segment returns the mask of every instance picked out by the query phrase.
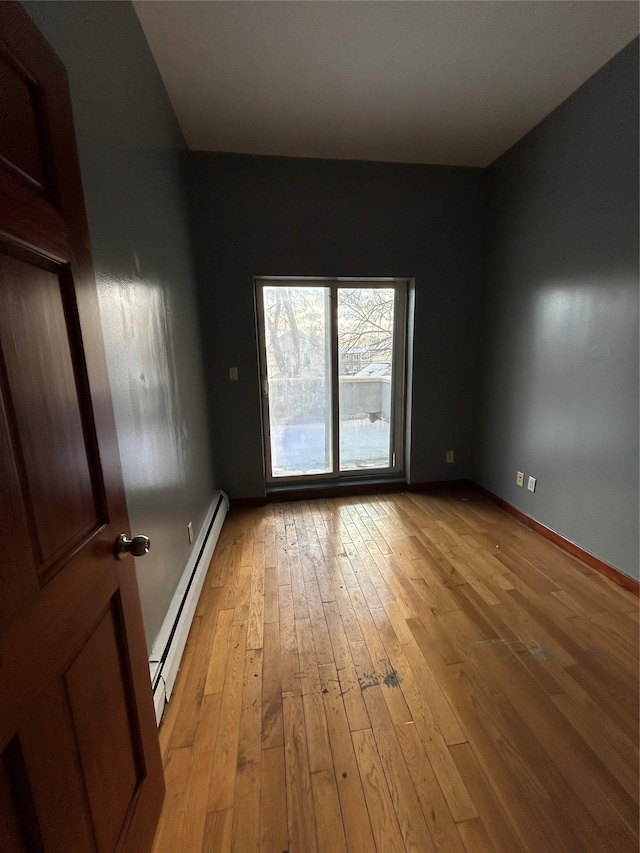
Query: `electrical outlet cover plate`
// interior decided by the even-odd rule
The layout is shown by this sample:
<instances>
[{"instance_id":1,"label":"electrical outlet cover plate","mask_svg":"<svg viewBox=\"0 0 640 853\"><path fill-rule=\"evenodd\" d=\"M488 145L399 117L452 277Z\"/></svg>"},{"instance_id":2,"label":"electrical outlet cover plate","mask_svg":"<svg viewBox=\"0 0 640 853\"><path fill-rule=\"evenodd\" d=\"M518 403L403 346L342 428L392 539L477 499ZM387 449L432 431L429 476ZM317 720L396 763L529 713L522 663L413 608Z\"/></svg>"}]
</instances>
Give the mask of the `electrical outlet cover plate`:
<instances>
[{"instance_id":1,"label":"electrical outlet cover plate","mask_svg":"<svg viewBox=\"0 0 640 853\"><path fill-rule=\"evenodd\" d=\"M522 487L524 486L524 472L517 471L517 475L516 482L517 486Z\"/></svg>"},{"instance_id":2,"label":"electrical outlet cover plate","mask_svg":"<svg viewBox=\"0 0 640 853\"><path fill-rule=\"evenodd\" d=\"M454 462L454 451L452 450L448 450L450 451L446 451L446 463L449 464Z\"/></svg>"},{"instance_id":3,"label":"electrical outlet cover plate","mask_svg":"<svg viewBox=\"0 0 640 853\"><path fill-rule=\"evenodd\" d=\"M528 483L527 487L529 491L534 492L535 492L536 488L537 481L535 477L529 476L528 479Z\"/></svg>"}]
</instances>

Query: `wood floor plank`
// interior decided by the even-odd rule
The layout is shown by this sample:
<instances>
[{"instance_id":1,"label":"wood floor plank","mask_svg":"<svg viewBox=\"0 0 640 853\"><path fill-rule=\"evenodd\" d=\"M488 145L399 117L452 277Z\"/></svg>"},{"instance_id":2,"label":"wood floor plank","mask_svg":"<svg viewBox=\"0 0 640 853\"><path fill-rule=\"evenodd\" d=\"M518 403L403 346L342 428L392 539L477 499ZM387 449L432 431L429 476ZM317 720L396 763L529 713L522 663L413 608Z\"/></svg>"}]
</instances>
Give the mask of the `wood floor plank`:
<instances>
[{"instance_id":1,"label":"wood floor plank","mask_svg":"<svg viewBox=\"0 0 640 853\"><path fill-rule=\"evenodd\" d=\"M416 642L405 643L402 647L415 679L420 683L422 691L429 695L429 706L435 723L441 733L444 741L449 745L467 742L467 737L455 713L440 686L438 681Z\"/></svg>"},{"instance_id":2,"label":"wood floor plank","mask_svg":"<svg viewBox=\"0 0 640 853\"><path fill-rule=\"evenodd\" d=\"M530 785L530 801L538 801L540 819L547 833L554 841L554 848L571 851L576 839L589 851L610 853L609 844L593 817L573 788L567 786L561 770L548 754L544 746L544 734L535 728L530 728L521 707L517 707L504 695L507 691L503 690L500 695L493 693L487 697L495 709L498 726L507 728L511 735L514 748L527 772L526 780L519 774L524 784ZM476 684L480 682L479 673L491 668L493 662L486 659L493 653L489 650L484 652L482 662L476 674ZM561 822L551 817L548 807L555 803L555 809L564 817ZM519 669L516 662L509 661L509 671L515 674ZM543 701L550 702L546 694Z\"/></svg>"},{"instance_id":3,"label":"wood floor plank","mask_svg":"<svg viewBox=\"0 0 640 853\"><path fill-rule=\"evenodd\" d=\"M265 522L263 530L264 552L263 560L265 568L275 569L277 562L275 546L275 530L273 510L273 505L265 507Z\"/></svg>"},{"instance_id":4,"label":"wood floor plank","mask_svg":"<svg viewBox=\"0 0 640 853\"><path fill-rule=\"evenodd\" d=\"M262 750L261 776L260 823L261 828L260 843L260 850L264 853L272 853L286 850L288 846L288 829L286 795L286 777L284 751L284 747L280 746Z\"/></svg>"},{"instance_id":5,"label":"wood floor plank","mask_svg":"<svg viewBox=\"0 0 640 853\"><path fill-rule=\"evenodd\" d=\"M263 619L264 623L277 623L279 620L278 607L278 595L277 572L275 567L264 566L264 612Z\"/></svg>"},{"instance_id":6,"label":"wood floor plank","mask_svg":"<svg viewBox=\"0 0 640 853\"><path fill-rule=\"evenodd\" d=\"M402 724L396 728L397 737L432 839L435 850L439 853L463 853L463 847L452 816L447 805L428 757L414 723ZM514 847L514 853L518 847Z\"/></svg>"},{"instance_id":7,"label":"wood floor plank","mask_svg":"<svg viewBox=\"0 0 640 853\"><path fill-rule=\"evenodd\" d=\"M360 590L351 590L352 598L372 665L371 671L358 674L362 684L362 678L366 683L373 682L379 684L382 688L383 695L393 721L397 725L412 721L411 713L405 701L399 676L390 661L372 617L363 594Z\"/></svg>"},{"instance_id":8,"label":"wood floor plank","mask_svg":"<svg viewBox=\"0 0 640 853\"><path fill-rule=\"evenodd\" d=\"M281 517L276 522L275 544L276 560L277 578L279 586L290 586L291 582L291 577L289 565L284 524Z\"/></svg>"},{"instance_id":9,"label":"wood floor plank","mask_svg":"<svg viewBox=\"0 0 640 853\"><path fill-rule=\"evenodd\" d=\"M263 645L264 603L264 570L261 559L258 559L252 568L251 575L251 584L248 613L247 649L261 649Z\"/></svg>"},{"instance_id":10,"label":"wood floor plank","mask_svg":"<svg viewBox=\"0 0 640 853\"><path fill-rule=\"evenodd\" d=\"M629 762L628 758L634 754L627 752L627 758L623 757L610 742L600 723L599 715L595 716L585 714L572 698L565 693L553 695L552 700L584 740L598 757L603 765L607 767L627 792L634 802L639 802L639 786L638 765L636 761Z\"/></svg>"},{"instance_id":11,"label":"wood floor plank","mask_svg":"<svg viewBox=\"0 0 640 853\"><path fill-rule=\"evenodd\" d=\"M319 667L327 722L345 834L349 851L369 851L375 849L374 841L362 783L355 754L339 683L334 665L329 664Z\"/></svg>"},{"instance_id":12,"label":"wood floor plank","mask_svg":"<svg viewBox=\"0 0 640 853\"><path fill-rule=\"evenodd\" d=\"M312 628L310 618L295 620L296 644L297 642L299 669L299 677L303 694L320 692L320 681Z\"/></svg>"},{"instance_id":13,"label":"wood floor plank","mask_svg":"<svg viewBox=\"0 0 640 853\"><path fill-rule=\"evenodd\" d=\"M219 611L213 639L204 690L204 694L214 694L222 692L224 684L225 672L228 656L228 648L234 614L233 610L228 609Z\"/></svg>"},{"instance_id":14,"label":"wood floor plank","mask_svg":"<svg viewBox=\"0 0 640 853\"><path fill-rule=\"evenodd\" d=\"M453 746L450 752L463 779L469 790L473 791L474 802L479 815L496 851L512 851L518 853L524 849L506 815L493 791L489 780L481 768L470 744L466 743Z\"/></svg>"},{"instance_id":15,"label":"wood floor plank","mask_svg":"<svg viewBox=\"0 0 640 853\"><path fill-rule=\"evenodd\" d=\"M202 853L229 853L232 849L232 839L233 809L226 809L226 810L208 813L205 828L205 833L202 846ZM183 850L194 849L188 847L176 847L175 850Z\"/></svg>"},{"instance_id":16,"label":"wood floor plank","mask_svg":"<svg viewBox=\"0 0 640 853\"><path fill-rule=\"evenodd\" d=\"M282 686L280 636L278 624L274 623L265 623L264 632L262 690L262 743L263 749L284 745L282 706Z\"/></svg>"},{"instance_id":17,"label":"wood floor plank","mask_svg":"<svg viewBox=\"0 0 640 853\"><path fill-rule=\"evenodd\" d=\"M216 773L209 791L208 811L212 812L225 810L233 807L236 778L237 752L240 730L241 707L246 637L246 622L234 622L231 631L229 647L229 657L226 669L214 759Z\"/></svg>"},{"instance_id":18,"label":"wood floor plank","mask_svg":"<svg viewBox=\"0 0 640 853\"><path fill-rule=\"evenodd\" d=\"M300 664L300 673L305 725L309 757L310 773L331 769L333 764L319 674L310 619L296 620L296 630Z\"/></svg>"},{"instance_id":19,"label":"wood floor plank","mask_svg":"<svg viewBox=\"0 0 640 853\"><path fill-rule=\"evenodd\" d=\"M282 694L292 693L301 694L300 671L295 628L295 620L292 585L280 585L278 589L279 613L279 634L281 654L281 666Z\"/></svg>"},{"instance_id":20,"label":"wood floor plank","mask_svg":"<svg viewBox=\"0 0 640 853\"><path fill-rule=\"evenodd\" d=\"M377 750L374 735L370 729L357 731L352 734L357 760L377 849L396 853L404 853L405 847L400 829Z\"/></svg>"},{"instance_id":21,"label":"wood floor plank","mask_svg":"<svg viewBox=\"0 0 640 853\"><path fill-rule=\"evenodd\" d=\"M287 694L283 698L284 734L285 743L284 747L286 776L289 846L290 853L314 853L318 849L307 748L302 697L297 695Z\"/></svg>"},{"instance_id":22,"label":"wood floor plank","mask_svg":"<svg viewBox=\"0 0 640 853\"><path fill-rule=\"evenodd\" d=\"M469 853L499 853L493 846L481 820L478 819L458 824L458 830L464 844L465 850Z\"/></svg>"},{"instance_id":23,"label":"wood floor plank","mask_svg":"<svg viewBox=\"0 0 640 853\"><path fill-rule=\"evenodd\" d=\"M333 765L333 761L323 699L321 693L309 693L302 696L303 702L305 726L308 744L310 770L313 773L331 769Z\"/></svg>"},{"instance_id":24,"label":"wood floor plank","mask_svg":"<svg viewBox=\"0 0 640 853\"><path fill-rule=\"evenodd\" d=\"M428 608L441 612L447 612L460 609L460 605L453 592L457 584L451 584L451 589L448 585L450 577L454 575L455 569L445 561L437 556L430 556L429 558L414 562L421 576L414 581L414 586Z\"/></svg>"},{"instance_id":25,"label":"wood floor plank","mask_svg":"<svg viewBox=\"0 0 640 853\"><path fill-rule=\"evenodd\" d=\"M342 817L334 772L332 768L312 773L311 778L318 844L321 853L347 853L347 848L342 821Z\"/></svg>"},{"instance_id":26,"label":"wood floor plank","mask_svg":"<svg viewBox=\"0 0 640 853\"><path fill-rule=\"evenodd\" d=\"M180 691L180 705L182 713L177 715L170 744L172 749L193 744L197 727L200 706L205 687L209 663L217 619L217 612L207 611L202 619L190 666L182 669L180 673L181 679L176 688L176 692Z\"/></svg>"},{"instance_id":27,"label":"wood floor plank","mask_svg":"<svg viewBox=\"0 0 640 853\"><path fill-rule=\"evenodd\" d=\"M184 781L188 776L192 750L188 747L181 747L170 750L168 759L165 765L165 776L166 792L161 816L152 853L172 853L176 850L185 848L184 821Z\"/></svg>"},{"instance_id":28,"label":"wood floor plank","mask_svg":"<svg viewBox=\"0 0 640 853\"><path fill-rule=\"evenodd\" d=\"M232 848L239 853L253 853L259 848L260 832L261 746L261 705L263 654L261 649L247 649L245 656L239 735L236 766L236 784L232 836Z\"/></svg>"},{"instance_id":29,"label":"wood floor plank","mask_svg":"<svg viewBox=\"0 0 640 853\"><path fill-rule=\"evenodd\" d=\"M247 621L249 614L249 607L251 588L252 567L250 563L241 563L238 570L236 589L236 594L234 604L234 621Z\"/></svg>"},{"instance_id":30,"label":"wood floor plank","mask_svg":"<svg viewBox=\"0 0 640 853\"><path fill-rule=\"evenodd\" d=\"M370 723L366 709L359 686L358 678L345 632L337 603L331 602L324 605L324 610L334 655L338 679L340 680L341 691L351 732L370 727Z\"/></svg>"},{"instance_id":31,"label":"wood floor plank","mask_svg":"<svg viewBox=\"0 0 640 853\"><path fill-rule=\"evenodd\" d=\"M493 735L501 730L491 717L496 714L482 702L476 687L467 674L463 665L448 668L446 676L446 689L462 723L469 735L469 741L477 756L480 767L489 780L493 790L525 849L531 853L554 852L554 847L539 820L538 801L532 796L526 779L521 782L517 770L527 771L509 736L509 732Z\"/></svg>"},{"instance_id":32,"label":"wood floor plank","mask_svg":"<svg viewBox=\"0 0 640 853\"><path fill-rule=\"evenodd\" d=\"M184 832L187 839L203 839L208 808L209 790L211 785L215 758L215 751L222 701L222 693L207 696L203 696L198 724L188 772L190 784L183 789L184 807Z\"/></svg>"},{"instance_id":33,"label":"wood floor plank","mask_svg":"<svg viewBox=\"0 0 640 853\"><path fill-rule=\"evenodd\" d=\"M204 584L174 690L159 732L168 792L153 853L244 851L271 853L367 853L411 850L423 853L638 853L639 754L638 749L640 615L637 598L462 486L436 492L326 498L232 510L226 519Z\"/></svg>"},{"instance_id":34,"label":"wood floor plank","mask_svg":"<svg viewBox=\"0 0 640 853\"><path fill-rule=\"evenodd\" d=\"M407 850L428 851L435 849L422 812L396 733L379 685L371 684L363 692L381 765L383 769L397 821ZM359 670L370 671L371 662L364 643L354 645L354 659Z\"/></svg>"},{"instance_id":35,"label":"wood floor plank","mask_svg":"<svg viewBox=\"0 0 640 853\"><path fill-rule=\"evenodd\" d=\"M602 708L604 713L624 732L631 733L637 726L637 715L627 707L618 702L615 696L612 696L607 684L602 682L596 673L594 673L588 665L575 664L564 668L565 675L571 679ZM563 684L567 692L573 695L573 691L563 678Z\"/></svg>"},{"instance_id":36,"label":"wood floor plank","mask_svg":"<svg viewBox=\"0 0 640 853\"><path fill-rule=\"evenodd\" d=\"M228 516L222 529L216 549L215 557L212 561L206 579L207 585L214 587L222 587L225 583L231 556L236 540L238 528L238 516Z\"/></svg>"},{"instance_id":37,"label":"wood floor plank","mask_svg":"<svg viewBox=\"0 0 640 853\"><path fill-rule=\"evenodd\" d=\"M635 772L638 768L640 758L636 740L635 742L636 732L618 724L618 722L609 715L606 709L593 695L589 695L579 683L566 674L562 682L563 692L570 696L576 713L597 720L599 727L616 751Z\"/></svg>"},{"instance_id":38,"label":"wood floor plank","mask_svg":"<svg viewBox=\"0 0 640 853\"><path fill-rule=\"evenodd\" d=\"M362 632L355 613L350 593L351 592L361 591L357 582L349 589L341 587L336 590L336 599L346 638L349 643L358 642L363 640Z\"/></svg>"},{"instance_id":39,"label":"wood floor plank","mask_svg":"<svg viewBox=\"0 0 640 853\"><path fill-rule=\"evenodd\" d=\"M310 539L304 543L301 549L301 560L304 580L306 584L317 579L318 574L326 574L326 565L324 556L319 543Z\"/></svg>"},{"instance_id":40,"label":"wood floor plank","mask_svg":"<svg viewBox=\"0 0 640 853\"><path fill-rule=\"evenodd\" d=\"M296 545L296 551L292 554L293 548L289 548L289 559L294 610L294 619L309 618L309 610L306 595L305 581L303 569L298 551Z\"/></svg>"},{"instance_id":41,"label":"wood floor plank","mask_svg":"<svg viewBox=\"0 0 640 853\"><path fill-rule=\"evenodd\" d=\"M627 618L627 613L617 613L613 616L610 612L603 611L591 617L591 622L601 628L611 640L631 654L637 659L639 644L638 626L636 622Z\"/></svg>"},{"instance_id":42,"label":"wood floor plank","mask_svg":"<svg viewBox=\"0 0 640 853\"><path fill-rule=\"evenodd\" d=\"M403 681L402 687L405 698L430 761L436 772L443 792L455 821L469 820L478 816L471 797L464 784L451 757L448 747L435 721L427 697L422 694L407 662L403 649L395 632L395 628L401 624L397 621L402 618L396 614L394 625L379 617L375 617L385 646L396 671L402 674Z\"/></svg>"},{"instance_id":43,"label":"wood floor plank","mask_svg":"<svg viewBox=\"0 0 640 853\"><path fill-rule=\"evenodd\" d=\"M350 557L352 568L358 582L358 588L364 597L370 607L381 607L382 603L371 577L370 570L370 566L364 558L358 553ZM351 594L357 591L354 587L350 592Z\"/></svg>"},{"instance_id":44,"label":"wood floor plank","mask_svg":"<svg viewBox=\"0 0 640 853\"><path fill-rule=\"evenodd\" d=\"M637 836L638 819L637 806L610 770L603 764L570 724L543 692L526 680L520 668L511 666L502 661L495 661L494 665L499 667L505 675L501 680L505 692L513 704L523 721L534 734L537 741L537 752L532 749L529 754L531 762L534 755L541 755L541 746L564 779L571 778L570 789L583 804L588 814L592 816L606 837L614 825L625 831L619 820L625 821L627 830ZM550 776L547 766L546 779Z\"/></svg>"},{"instance_id":45,"label":"wood floor plank","mask_svg":"<svg viewBox=\"0 0 640 853\"><path fill-rule=\"evenodd\" d=\"M334 662L333 651L329 634L321 595L319 585L316 581L311 581L306 584L311 626L312 626L316 658L318 665L330 664Z\"/></svg>"}]
</instances>

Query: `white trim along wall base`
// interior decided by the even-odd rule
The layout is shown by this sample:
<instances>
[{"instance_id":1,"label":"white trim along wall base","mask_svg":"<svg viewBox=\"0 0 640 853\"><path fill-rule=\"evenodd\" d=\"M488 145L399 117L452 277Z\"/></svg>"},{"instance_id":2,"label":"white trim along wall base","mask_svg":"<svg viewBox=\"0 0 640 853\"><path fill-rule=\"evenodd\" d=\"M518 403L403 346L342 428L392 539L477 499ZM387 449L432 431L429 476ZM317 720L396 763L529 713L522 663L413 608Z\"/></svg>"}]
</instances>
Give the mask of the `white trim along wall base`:
<instances>
[{"instance_id":1,"label":"white trim along wall base","mask_svg":"<svg viewBox=\"0 0 640 853\"><path fill-rule=\"evenodd\" d=\"M193 547L189 558L149 658L150 673L153 690L156 720L159 725L166 704L170 699L197 604L211 559L224 521L229 508L229 499L223 491L217 491Z\"/></svg>"}]
</instances>

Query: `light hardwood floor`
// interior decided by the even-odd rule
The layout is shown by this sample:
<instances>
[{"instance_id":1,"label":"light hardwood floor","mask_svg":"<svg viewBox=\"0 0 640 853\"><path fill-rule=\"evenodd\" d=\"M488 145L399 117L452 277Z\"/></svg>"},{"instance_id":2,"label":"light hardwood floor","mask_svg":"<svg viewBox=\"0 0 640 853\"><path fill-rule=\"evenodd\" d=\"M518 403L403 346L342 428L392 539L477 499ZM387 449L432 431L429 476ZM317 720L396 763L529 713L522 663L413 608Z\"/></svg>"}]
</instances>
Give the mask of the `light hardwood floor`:
<instances>
[{"instance_id":1,"label":"light hardwood floor","mask_svg":"<svg viewBox=\"0 0 640 853\"><path fill-rule=\"evenodd\" d=\"M428 494L395 494L285 503L229 513L207 577L172 700L160 732L166 771L167 795L153 853L350 851L472 853L638 852L638 599L511 518L473 492L458 490Z\"/></svg>"}]
</instances>

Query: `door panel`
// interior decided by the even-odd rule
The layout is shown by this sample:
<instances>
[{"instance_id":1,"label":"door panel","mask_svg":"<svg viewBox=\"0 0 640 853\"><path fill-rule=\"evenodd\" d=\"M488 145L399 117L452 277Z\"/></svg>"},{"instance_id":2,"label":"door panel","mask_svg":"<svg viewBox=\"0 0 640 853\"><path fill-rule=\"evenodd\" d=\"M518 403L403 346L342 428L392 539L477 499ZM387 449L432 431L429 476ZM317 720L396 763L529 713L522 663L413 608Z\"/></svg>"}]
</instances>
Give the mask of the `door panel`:
<instances>
[{"instance_id":1,"label":"door panel","mask_svg":"<svg viewBox=\"0 0 640 853\"><path fill-rule=\"evenodd\" d=\"M115 560L113 546L120 532L130 536L109 390L65 71L19 5L3 1L0 13L0 242L0 604L0 850L142 852L150 850L163 796L164 786L142 620L133 559Z\"/></svg>"},{"instance_id":2,"label":"door panel","mask_svg":"<svg viewBox=\"0 0 640 853\"><path fill-rule=\"evenodd\" d=\"M139 784L144 777L144 767L139 748L139 734L136 720L131 718L127 700L130 693L130 680L119 644L121 616L115 598L65 675L64 681L69 700L78 747L99 849L110 850L114 848L134 799ZM109 738L103 737L103 732L109 732Z\"/></svg>"},{"instance_id":3,"label":"door panel","mask_svg":"<svg viewBox=\"0 0 640 853\"><path fill-rule=\"evenodd\" d=\"M5 533L0 527L0 545L2 558L0 560L0 593L5 600L0 608L0 631L10 622L15 612L29 596L35 594L38 588L36 563L32 548L24 547L24 543L29 543L31 532L22 499L19 476L13 450L4 400L0 394L0 513Z\"/></svg>"},{"instance_id":4,"label":"door panel","mask_svg":"<svg viewBox=\"0 0 640 853\"><path fill-rule=\"evenodd\" d=\"M89 451L96 442L91 429L89 401L79 398L76 370L84 388L84 364L80 358L74 360L71 345L76 330L68 327L63 300L64 271L51 272L24 261L5 256L0 258L0 336L7 390L7 403L13 414L15 451L24 475L21 485L32 527L31 543L40 575L50 576L52 566L61 562L71 549L106 520L97 460ZM73 324L74 310L69 306L70 319Z\"/></svg>"},{"instance_id":5,"label":"door panel","mask_svg":"<svg viewBox=\"0 0 640 853\"><path fill-rule=\"evenodd\" d=\"M42 850L42 844L35 817L35 811L18 742L14 737L0 755L0 849L18 853Z\"/></svg>"},{"instance_id":6,"label":"door panel","mask_svg":"<svg viewBox=\"0 0 640 853\"><path fill-rule=\"evenodd\" d=\"M20 727L19 744L22 753L24 766L28 768L28 775L24 787L33 804L33 825L37 826L41 837L47 839L52 853L62 853L73 850L91 850L95 848L86 793L81 776L78 753L68 700L62 678L45 696L41 696L25 723ZM48 758L52 753L57 755L57 762L53 763Z\"/></svg>"},{"instance_id":7,"label":"door panel","mask_svg":"<svg viewBox=\"0 0 640 853\"><path fill-rule=\"evenodd\" d=\"M0 57L0 86L4 96L0 102L0 125L3 129L0 139L0 157L8 167L40 189L44 189L46 177L45 152L42 138L38 94L32 82L20 67L6 54Z\"/></svg>"}]
</instances>

